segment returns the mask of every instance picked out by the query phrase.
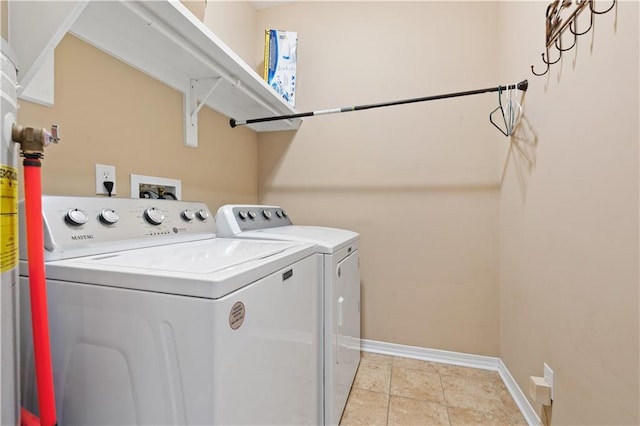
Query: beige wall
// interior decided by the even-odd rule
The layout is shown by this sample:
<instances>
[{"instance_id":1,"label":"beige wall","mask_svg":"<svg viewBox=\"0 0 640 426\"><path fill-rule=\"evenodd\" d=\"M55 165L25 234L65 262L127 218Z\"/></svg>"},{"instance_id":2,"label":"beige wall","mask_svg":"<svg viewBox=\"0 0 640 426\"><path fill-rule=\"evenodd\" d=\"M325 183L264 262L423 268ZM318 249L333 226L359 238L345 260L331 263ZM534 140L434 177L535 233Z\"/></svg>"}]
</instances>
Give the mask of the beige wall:
<instances>
[{"instance_id":1,"label":"beige wall","mask_svg":"<svg viewBox=\"0 0 640 426\"><path fill-rule=\"evenodd\" d=\"M566 53L562 62L551 67L550 73L542 78L529 75L530 87L526 96L526 126L522 127L509 155L501 158L506 170L501 188L500 210L500 355L522 389L526 391L529 376L543 374L543 362L549 363L555 374L555 396L552 415L552 424L639 424L639 252L638 225L639 167L639 8L637 2L620 2L617 12L595 17L594 31L579 39L578 47ZM501 3L502 51L506 74L516 76L533 64L542 72L540 57L544 43L545 3ZM607 7L610 2L595 2L599 9Z\"/></svg>"},{"instance_id":2,"label":"beige wall","mask_svg":"<svg viewBox=\"0 0 640 426\"><path fill-rule=\"evenodd\" d=\"M302 111L440 93L528 79L531 85L525 99L526 115L513 146L488 124L485 117L495 104L495 97L485 96L307 119L297 133L259 135L259 197L262 202L285 205L299 223L315 223L354 229L362 234L363 334L364 338L426 347L501 356L525 393L530 375L542 375L543 361L554 369L556 392L551 421L555 424L637 424L639 420L638 203L638 3L622 2L616 14L597 17L594 30L545 77L534 77L528 70L533 63L539 71L546 3L447 3L301 3L259 12L258 52L263 28L274 27L299 31L298 109Z\"/></svg>"},{"instance_id":3,"label":"beige wall","mask_svg":"<svg viewBox=\"0 0 640 426\"><path fill-rule=\"evenodd\" d=\"M508 142L488 123L488 114L497 104L497 96L487 95L306 119L297 133L265 134L259 135L259 201L284 205L299 224L316 224L353 229L361 234L362 332L365 339L488 355L498 355L498 218L499 146ZM298 31L298 75L297 110L303 111L377 102L495 86L499 63L496 3L422 2L304 2L258 11L257 50L261 53L264 28L275 28Z\"/></svg>"},{"instance_id":4,"label":"beige wall","mask_svg":"<svg viewBox=\"0 0 640 426\"><path fill-rule=\"evenodd\" d=\"M180 0L183 5L187 7L200 21L204 21L205 12L207 4L207 0Z\"/></svg>"},{"instance_id":5,"label":"beige wall","mask_svg":"<svg viewBox=\"0 0 640 426\"><path fill-rule=\"evenodd\" d=\"M231 1L209 0L206 7L204 21L206 25L214 30L215 34L248 64L262 75L262 71L259 65L262 60L254 61L256 45L255 47L254 31L257 25L257 13L253 6L247 1Z\"/></svg>"},{"instance_id":6,"label":"beige wall","mask_svg":"<svg viewBox=\"0 0 640 426\"><path fill-rule=\"evenodd\" d=\"M227 202L255 202L257 198L257 134L247 129L230 129L226 118L208 108L203 108L199 114L199 148L184 147L183 136L182 94L92 47L71 35L67 35L55 51L55 107L48 108L20 100L19 120L23 125L46 126L56 123L61 126L62 142L46 150L43 166L43 191L48 194L95 195L95 163L116 165L117 197L130 197L129 174L141 174L182 180L182 199L206 201L212 210Z\"/></svg>"},{"instance_id":7,"label":"beige wall","mask_svg":"<svg viewBox=\"0 0 640 426\"><path fill-rule=\"evenodd\" d=\"M130 172L182 179L184 199L205 200L213 210L223 203L263 202L285 205L296 222L350 228L362 235L363 336L368 339L501 357L525 393L530 375L541 375L544 361L555 370L556 387L552 424L639 424L639 200L638 3L621 1L617 14L599 16L594 30L545 77L531 76L529 65L539 66L544 37L545 2L353 2L303 2L255 12L245 3L208 2L204 21L253 68L261 66L264 28L278 28L299 31L298 109L302 111L429 95L512 83L528 77L525 123L512 146L488 123L487 116L497 103L493 94L306 119L298 132L256 134L244 128L229 129L227 119L205 108L200 113L200 148L193 149L182 146L182 95L68 35L56 51L56 106L51 109L21 101L20 123L39 126L61 123L63 142L47 150L43 168L45 193L92 195L95 162L117 165L118 196L127 196Z\"/></svg>"}]
</instances>

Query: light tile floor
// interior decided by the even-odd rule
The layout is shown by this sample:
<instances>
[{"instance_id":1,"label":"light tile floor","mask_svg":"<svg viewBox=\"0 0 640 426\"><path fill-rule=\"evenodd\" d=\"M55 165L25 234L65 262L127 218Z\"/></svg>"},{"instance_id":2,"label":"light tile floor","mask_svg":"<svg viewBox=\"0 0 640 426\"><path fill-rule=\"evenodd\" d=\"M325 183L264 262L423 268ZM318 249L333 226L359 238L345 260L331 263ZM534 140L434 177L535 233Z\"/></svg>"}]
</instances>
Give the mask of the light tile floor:
<instances>
[{"instance_id":1,"label":"light tile floor","mask_svg":"<svg viewBox=\"0 0 640 426\"><path fill-rule=\"evenodd\" d=\"M340 424L345 426L358 425L528 425L513 400L497 372L470 368L460 367L418 360L363 352L360 364Z\"/></svg>"}]
</instances>

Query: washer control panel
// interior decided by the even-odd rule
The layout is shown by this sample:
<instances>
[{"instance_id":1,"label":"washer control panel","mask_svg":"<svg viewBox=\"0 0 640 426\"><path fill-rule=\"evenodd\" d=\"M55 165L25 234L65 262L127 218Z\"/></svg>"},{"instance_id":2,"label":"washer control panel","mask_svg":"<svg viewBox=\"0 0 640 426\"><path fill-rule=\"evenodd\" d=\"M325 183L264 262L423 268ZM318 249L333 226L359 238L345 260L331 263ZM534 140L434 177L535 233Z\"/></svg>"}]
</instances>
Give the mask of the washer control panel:
<instances>
[{"instance_id":1,"label":"washer control panel","mask_svg":"<svg viewBox=\"0 0 640 426\"><path fill-rule=\"evenodd\" d=\"M276 206L248 205L225 205L220 208L217 213L216 218L219 230L226 235L239 233L244 231L265 229L292 225L292 221L284 208Z\"/></svg>"},{"instance_id":2,"label":"washer control panel","mask_svg":"<svg viewBox=\"0 0 640 426\"><path fill-rule=\"evenodd\" d=\"M155 245L209 238L213 238L216 229L214 219L205 203L168 200L88 197L42 196L42 202L45 244L45 261L115 251L125 245L129 248L138 248ZM26 249L27 245L24 215L24 201L19 203L20 225L20 259L26 259Z\"/></svg>"}]
</instances>

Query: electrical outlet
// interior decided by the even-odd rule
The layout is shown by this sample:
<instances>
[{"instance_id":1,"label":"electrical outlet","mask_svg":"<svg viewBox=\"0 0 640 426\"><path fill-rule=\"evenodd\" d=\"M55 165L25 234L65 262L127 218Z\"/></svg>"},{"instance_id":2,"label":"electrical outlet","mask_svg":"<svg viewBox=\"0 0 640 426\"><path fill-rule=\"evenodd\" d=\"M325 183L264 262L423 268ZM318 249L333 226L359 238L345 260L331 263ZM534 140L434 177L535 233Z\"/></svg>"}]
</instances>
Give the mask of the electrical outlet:
<instances>
[{"instance_id":1,"label":"electrical outlet","mask_svg":"<svg viewBox=\"0 0 640 426\"><path fill-rule=\"evenodd\" d=\"M555 399L554 398L554 374L552 369L545 363L543 364L544 378L545 382L546 382L550 385L551 389L551 400Z\"/></svg>"},{"instance_id":2,"label":"electrical outlet","mask_svg":"<svg viewBox=\"0 0 640 426\"><path fill-rule=\"evenodd\" d=\"M116 169L114 165L109 165L95 164L95 182L96 194L101 195L107 195L108 192L104 185L104 181L110 181L114 183L113 189L111 194L114 195L116 194Z\"/></svg>"}]
</instances>

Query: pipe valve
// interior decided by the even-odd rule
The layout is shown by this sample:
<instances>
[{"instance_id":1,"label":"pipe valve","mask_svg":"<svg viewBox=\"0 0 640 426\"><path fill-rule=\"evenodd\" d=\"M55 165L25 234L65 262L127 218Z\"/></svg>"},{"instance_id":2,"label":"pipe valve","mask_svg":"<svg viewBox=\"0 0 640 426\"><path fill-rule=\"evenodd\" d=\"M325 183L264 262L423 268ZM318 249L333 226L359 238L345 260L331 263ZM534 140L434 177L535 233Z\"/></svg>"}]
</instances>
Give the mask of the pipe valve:
<instances>
[{"instance_id":1,"label":"pipe valve","mask_svg":"<svg viewBox=\"0 0 640 426\"><path fill-rule=\"evenodd\" d=\"M60 130L59 126L55 124L51 126L51 131L45 128L35 129L32 127L25 127L14 124L12 128L12 140L20 144L21 144L21 153L42 153L46 147L53 143L58 143L60 140Z\"/></svg>"}]
</instances>

